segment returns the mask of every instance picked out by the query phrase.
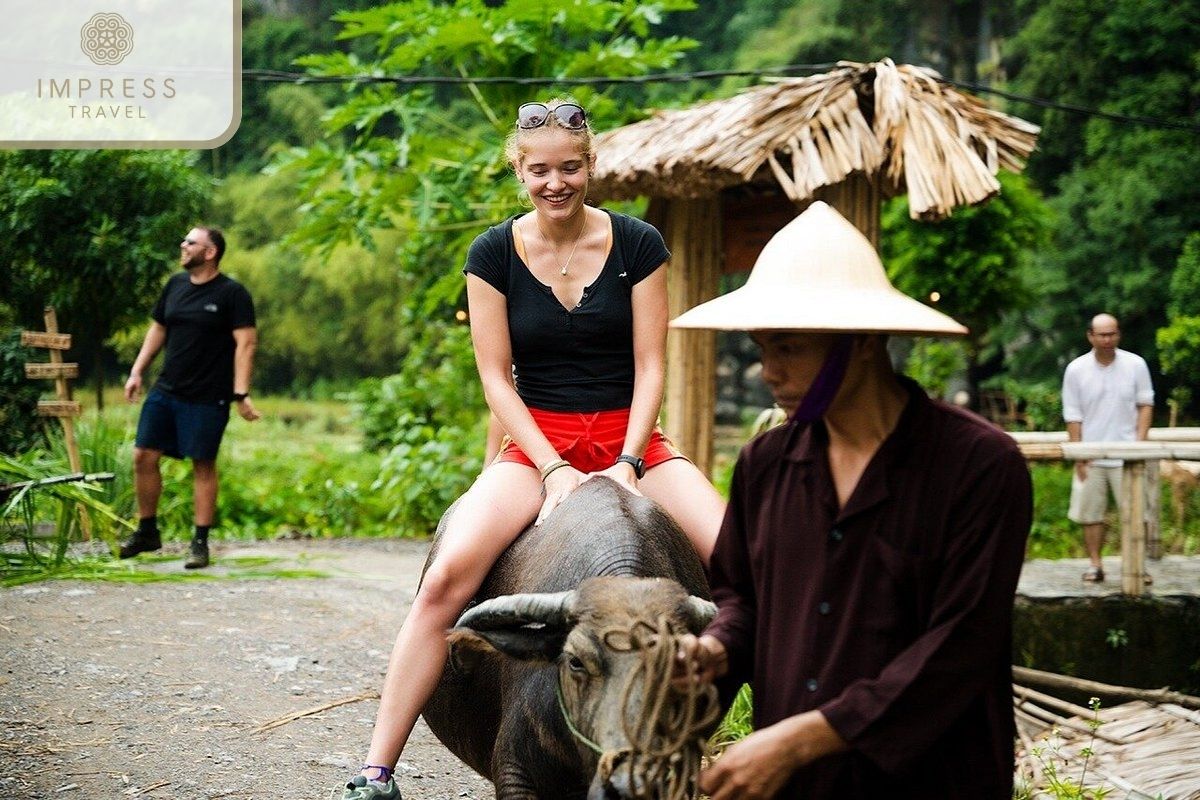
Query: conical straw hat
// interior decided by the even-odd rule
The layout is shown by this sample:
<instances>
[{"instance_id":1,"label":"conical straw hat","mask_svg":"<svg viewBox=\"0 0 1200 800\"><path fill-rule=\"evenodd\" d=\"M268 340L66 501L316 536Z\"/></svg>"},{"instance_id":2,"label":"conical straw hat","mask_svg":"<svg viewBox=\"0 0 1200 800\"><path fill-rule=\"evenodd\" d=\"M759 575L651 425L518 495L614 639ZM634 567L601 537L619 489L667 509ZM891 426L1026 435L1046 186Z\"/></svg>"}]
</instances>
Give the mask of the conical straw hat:
<instances>
[{"instance_id":1,"label":"conical straw hat","mask_svg":"<svg viewBox=\"0 0 1200 800\"><path fill-rule=\"evenodd\" d=\"M690 309L671 322L672 327L729 330L786 330L812 332L849 332L949 336L966 335L967 329L950 317L899 292L890 284L878 255L862 233L825 202L816 201L772 237L759 256L744 287Z\"/></svg>"}]
</instances>

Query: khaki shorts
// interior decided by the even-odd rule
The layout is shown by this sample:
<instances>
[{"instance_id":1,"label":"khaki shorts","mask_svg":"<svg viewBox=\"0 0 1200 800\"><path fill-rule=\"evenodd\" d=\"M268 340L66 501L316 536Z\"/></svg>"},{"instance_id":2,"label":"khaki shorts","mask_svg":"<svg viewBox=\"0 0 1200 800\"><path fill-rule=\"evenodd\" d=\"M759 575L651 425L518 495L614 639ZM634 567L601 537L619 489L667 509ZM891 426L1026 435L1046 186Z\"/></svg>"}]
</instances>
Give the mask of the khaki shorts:
<instances>
[{"instance_id":1,"label":"khaki shorts","mask_svg":"<svg viewBox=\"0 0 1200 800\"><path fill-rule=\"evenodd\" d=\"M1115 501L1119 502L1122 473L1122 467L1100 467L1089 465L1087 478L1084 482L1079 480L1077 473L1073 472L1068 518L1073 522L1084 525L1094 524L1103 522L1107 506L1107 500L1110 489Z\"/></svg>"}]
</instances>

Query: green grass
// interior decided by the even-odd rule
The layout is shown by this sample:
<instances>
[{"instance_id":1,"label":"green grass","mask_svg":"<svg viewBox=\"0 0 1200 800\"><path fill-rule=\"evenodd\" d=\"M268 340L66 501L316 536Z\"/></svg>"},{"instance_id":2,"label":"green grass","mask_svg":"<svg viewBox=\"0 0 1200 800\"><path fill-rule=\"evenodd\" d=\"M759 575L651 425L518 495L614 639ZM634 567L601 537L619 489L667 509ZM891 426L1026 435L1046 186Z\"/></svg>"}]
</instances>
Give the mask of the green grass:
<instances>
[{"instance_id":1,"label":"green grass","mask_svg":"<svg viewBox=\"0 0 1200 800\"><path fill-rule=\"evenodd\" d=\"M1034 517L1026 553L1028 559L1082 558L1086 556L1083 546L1081 527L1066 519L1070 494L1072 466L1068 464L1038 462L1030 465L1034 489ZM1162 486L1159 506L1162 510L1160 535L1164 554L1200 555L1200 492L1191 492L1181 526L1172 515L1169 488ZM1108 548L1110 552L1117 546L1118 513L1110 507Z\"/></svg>"},{"instance_id":2,"label":"green grass","mask_svg":"<svg viewBox=\"0 0 1200 800\"><path fill-rule=\"evenodd\" d=\"M265 418L252 424L232 415L219 458L221 485L213 540L251 540L290 536L394 536L403 533L388 519L398 501L391 493L371 488L380 474L381 454L361 451L348 403L267 398L256 401ZM81 538L75 506L80 499L90 504L93 535L113 552L136 518L131 463L139 406L127 404L115 390L106 396L107 406L102 414L91 409L75 424L84 472L113 472L115 480L90 487L68 484L37 488L15 502L0 503L0 584L13 585L51 578L135 581L204 580L206 576L163 575L91 555L79 556L68 547ZM192 530L192 476L189 462L163 459L164 490L157 513L164 540L188 540ZM25 453L0 465L0 483L71 473L59 428L48 450ZM316 570L271 568L266 563L241 565L226 577L318 577Z\"/></svg>"},{"instance_id":3,"label":"green grass","mask_svg":"<svg viewBox=\"0 0 1200 800\"><path fill-rule=\"evenodd\" d=\"M284 559L268 557L238 557L218 559L213 563L219 567L233 567L223 572L203 571L165 572L149 568L156 564L179 561L179 556L143 556L137 562L123 561L94 556L71 558L58 565L41 565L24 560L9 560L6 569L0 570L0 586L9 587L50 580L97 581L140 584L149 583L184 583L220 580L274 579L317 579L330 577L328 572L302 567L276 566Z\"/></svg>"},{"instance_id":4,"label":"green grass","mask_svg":"<svg viewBox=\"0 0 1200 800\"><path fill-rule=\"evenodd\" d=\"M393 499L370 488L379 474L381 454L361 451L349 403L336 401L300 401L287 398L254 399L264 418L251 424L232 413L219 456L220 487L214 539L254 540L284 535L325 536L391 536L403 534L387 521ZM132 451L140 405L127 404L117 390L107 391L105 412L88 411L77 425L85 471L112 471L118 478L103 487L102 496L118 513L129 518L136 516L131 471ZM192 480L189 462L163 459L164 490L159 506L160 529L167 540L188 539L192 525ZM65 452L60 443L55 450L65 463Z\"/></svg>"},{"instance_id":5,"label":"green grass","mask_svg":"<svg viewBox=\"0 0 1200 800\"><path fill-rule=\"evenodd\" d=\"M408 486L376 487L381 474L382 454L362 450L350 404L334 400L317 401L267 397L254 399L264 418L251 424L232 414L219 461L221 480L214 540L251 540L300 535L314 537L427 535L429 530L404 530L397 521ZM117 478L86 493L127 522L135 517L131 467L133 443L140 406L127 404L116 387L107 392L103 415L90 408L76 425L86 472L113 472ZM1065 464L1037 463L1031 465L1035 494L1035 514L1027 552L1029 558L1083 557L1081 531L1065 518L1070 486L1070 468ZM163 459L164 491L159 510L160 527L166 540L186 540L192 533L192 489L190 463ZM1166 553L1193 555L1200 553L1200 492L1192 492L1183 527L1175 525L1168 497L1164 493L1162 539ZM0 577L44 573L48 561L63 557L63 543L78 540L78 532L61 531L53 552L6 553L7 565L0 560ZM50 522L61 528L71 516L64 513L64 495L41 491L19 526ZM42 476L68 473L65 448L59 440L45 453L27 453L18 460L31 474ZM719 438L714 471L718 487L725 492L737 449L746 437L733 428ZM126 528L101 516L96 516L97 535L113 547ZM99 579L155 580L153 576L127 576L126 572L80 568L84 573L95 572ZM0 543L21 538L0 529ZM18 524L13 516L5 524Z\"/></svg>"},{"instance_id":6,"label":"green grass","mask_svg":"<svg viewBox=\"0 0 1200 800\"><path fill-rule=\"evenodd\" d=\"M748 684L744 684L740 689L717 729L709 739L710 751L718 752L748 735L753 730L752 721L752 690Z\"/></svg>"}]
</instances>

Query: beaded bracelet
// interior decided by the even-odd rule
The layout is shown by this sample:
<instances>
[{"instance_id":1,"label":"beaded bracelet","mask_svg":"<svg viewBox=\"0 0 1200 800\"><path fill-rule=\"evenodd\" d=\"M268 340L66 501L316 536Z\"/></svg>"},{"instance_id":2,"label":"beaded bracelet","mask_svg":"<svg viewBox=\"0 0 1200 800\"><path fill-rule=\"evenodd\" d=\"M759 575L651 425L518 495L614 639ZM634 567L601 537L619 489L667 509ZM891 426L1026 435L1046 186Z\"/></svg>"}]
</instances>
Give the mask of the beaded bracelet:
<instances>
[{"instance_id":1,"label":"beaded bracelet","mask_svg":"<svg viewBox=\"0 0 1200 800\"><path fill-rule=\"evenodd\" d=\"M539 470L543 484L548 476L554 471L565 466L570 466L568 461L561 458L546 465Z\"/></svg>"}]
</instances>

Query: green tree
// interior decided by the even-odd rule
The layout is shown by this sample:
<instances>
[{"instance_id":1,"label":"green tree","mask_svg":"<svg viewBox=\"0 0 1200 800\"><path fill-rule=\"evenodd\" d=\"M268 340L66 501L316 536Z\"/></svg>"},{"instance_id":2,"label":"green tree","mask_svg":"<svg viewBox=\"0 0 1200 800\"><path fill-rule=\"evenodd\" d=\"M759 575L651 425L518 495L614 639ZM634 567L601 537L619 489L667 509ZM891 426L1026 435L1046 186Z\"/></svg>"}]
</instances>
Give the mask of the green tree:
<instances>
[{"instance_id":1,"label":"green tree","mask_svg":"<svg viewBox=\"0 0 1200 800\"><path fill-rule=\"evenodd\" d=\"M311 145L319 138L320 120L328 103L337 98L334 87L307 86L246 79L242 86L242 114L238 129L230 141L210 154L208 159L214 171L222 174L257 170L269 163L277 151L286 147ZM249 70L297 71L294 60L326 45L333 33L307 15L283 15L266 13L251 3L243 9L242 56L243 68Z\"/></svg>"},{"instance_id":2,"label":"green tree","mask_svg":"<svg viewBox=\"0 0 1200 800\"><path fill-rule=\"evenodd\" d=\"M21 323L40 326L42 306L53 305L58 311L61 329L73 333L74 350L82 363L90 363L99 407L102 403L105 344L111 335L139 319L146 319L177 254L177 243L204 210L209 182L192 167L193 155L178 152L97 150L93 151L0 151L0 293L12 307Z\"/></svg>"},{"instance_id":3,"label":"green tree","mask_svg":"<svg viewBox=\"0 0 1200 800\"><path fill-rule=\"evenodd\" d=\"M14 455L44 443L45 426L36 411L40 390L36 383L25 378L24 365L31 360L37 360L29 349L21 346L19 330L10 324L10 315L6 307L0 304L0 454Z\"/></svg>"},{"instance_id":4,"label":"green tree","mask_svg":"<svg viewBox=\"0 0 1200 800\"><path fill-rule=\"evenodd\" d=\"M1167 310L1169 323L1157 331L1156 340L1162 370L1173 385L1169 394L1171 401L1185 408L1194 400L1193 388L1200 385L1200 232L1194 232L1187 238L1171 281L1171 301Z\"/></svg>"},{"instance_id":5,"label":"green tree","mask_svg":"<svg viewBox=\"0 0 1200 800\"><path fill-rule=\"evenodd\" d=\"M399 366L400 375L418 375L434 365L451 377L395 396L408 411L388 411L398 430L379 485L390 487L403 475L407 494L442 498L442 474L429 468L431 458L440 463L469 464L481 441L469 427L428 425L422 395L438 386L477 387L469 341L462 328L463 260L470 241L484 228L522 209L502 149L519 103L554 96L560 92L508 83L473 83L463 87L433 88L347 81L345 100L326 114L326 139L310 148L294 151L278 167L303 178L304 218L293 239L326 257L348 242L374 249L379 231L393 229L401 245L390 255L403 275L405 292L396 325L421 330ZM338 38L352 50L301 59L313 73L330 76L389 75L520 77L628 76L671 69L693 43L680 37L650 38L651 29L667 11L693 9L691 0L632 2L628 0L513 0L509 2L411 0L335 16L344 27ZM600 130L635 113L626 98L601 87L587 87L574 93ZM457 391L437 400L442 417L479 419L484 405L477 391ZM444 502L422 504L419 515L431 528Z\"/></svg>"},{"instance_id":6,"label":"green tree","mask_svg":"<svg viewBox=\"0 0 1200 800\"><path fill-rule=\"evenodd\" d=\"M304 179L299 193L309 198L294 240L327 255L347 241L373 248L375 231L397 229L402 245L395 255L400 270L411 277L406 303L426 325L455 325L464 283L459 272L468 244L482 229L521 209L502 150L516 106L533 97L550 97L556 91L503 83L481 83L437 90L384 83L347 83L345 100L326 115L326 139L310 148L293 150L279 167ZM651 29L667 12L694 8L691 0L638 3L615 0L580 3L569 0L519 0L501 5L475 0L447 4L430 0L410 0L367 10L342 12L334 18L344 26L338 38L374 56L368 60L346 51L312 56L300 61L316 74L327 76L385 75L563 77L602 75L625 76L672 68L693 43L680 37L650 38ZM599 129L628 118L633 112L600 87L576 92Z\"/></svg>"},{"instance_id":7,"label":"green tree","mask_svg":"<svg viewBox=\"0 0 1200 800\"><path fill-rule=\"evenodd\" d=\"M915 221L909 218L907 198L899 197L887 204L882 218L881 253L895 287L915 298L926 299L970 329L966 342L967 371L972 398L978 398L979 383L986 378L987 361L999 358L1005 340L997 335L997 328L1003 316L1025 308L1031 301L1028 256L1044 243L1049 229L1049 218L1044 202L1021 175L1003 172L999 175L1001 194L981 205L956 210L949 218L936 222Z\"/></svg>"},{"instance_id":8,"label":"green tree","mask_svg":"<svg viewBox=\"0 0 1200 800\"><path fill-rule=\"evenodd\" d=\"M1033 329L1026 358L1036 377L1050 378L1080 346L1080 333L1087 319L1099 311L1113 312L1121 321L1123 345L1155 363L1155 331L1164 325L1170 300L1169 279L1185 239L1200 214L1200 153L1194 131L1164 129L1051 109L1021 108L1023 114L1044 127L1027 172L1046 190L1057 219L1052 245L1038 258L1042 298L1027 320ZM1200 64L1194 43L1200 38L1200 8L1195 0L1118 0L1100 4L1074 0L1043 0L1023 4L1032 15L1010 50L1009 66L1014 76L1013 88L1022 93L1119 114L1151 117L1200 125Z\"/></svg>"}]
</instances>

